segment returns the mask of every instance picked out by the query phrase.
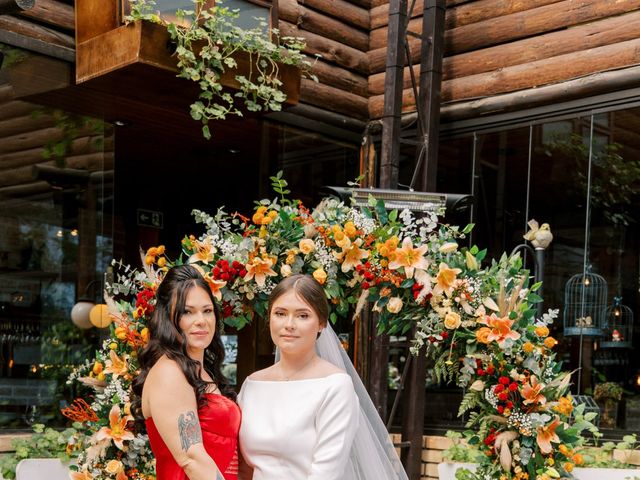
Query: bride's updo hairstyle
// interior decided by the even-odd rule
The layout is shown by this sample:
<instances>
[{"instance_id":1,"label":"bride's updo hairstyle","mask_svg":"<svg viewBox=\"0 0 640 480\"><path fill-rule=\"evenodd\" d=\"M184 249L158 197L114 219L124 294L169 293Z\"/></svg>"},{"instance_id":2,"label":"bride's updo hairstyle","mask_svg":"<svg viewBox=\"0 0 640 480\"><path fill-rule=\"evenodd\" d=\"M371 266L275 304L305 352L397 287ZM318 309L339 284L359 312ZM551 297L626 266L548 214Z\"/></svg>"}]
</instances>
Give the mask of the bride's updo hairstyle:
<instances>
[{"instance_id":1,"label":"bride's updo hairstyle","mask_svg":"<svg viewBox=\"0 0 640 480\"><path fill-rule=\"evenodd\" d=\"M312 276L303 274L294 274L280 281L276 287L271 292L268 303L268 316L270 316L273 305L278 298L284 294L292 290L305 302L311 307L318 316L321 326L326 326L329 316L329 305L324 291L322 287Z\"/></svg>"}]
</instances>

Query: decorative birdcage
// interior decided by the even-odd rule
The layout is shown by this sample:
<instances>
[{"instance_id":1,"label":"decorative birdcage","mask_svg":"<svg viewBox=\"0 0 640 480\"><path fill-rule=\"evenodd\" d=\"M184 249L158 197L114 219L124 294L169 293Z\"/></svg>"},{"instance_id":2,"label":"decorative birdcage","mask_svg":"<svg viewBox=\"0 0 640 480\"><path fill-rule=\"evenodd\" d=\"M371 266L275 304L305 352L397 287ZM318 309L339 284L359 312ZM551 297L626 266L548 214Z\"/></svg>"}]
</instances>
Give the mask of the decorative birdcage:
<instances>
[{"instance_id":1,"label":"decorative birdcage","mask_svg":"<svg viewBox=\"0 0 640 480\"><path fill-rule=\"evenodd\" d=\"M587 272L571 276L565 286L564 321L564 336L602 336L602 328L605 322L605 315L608 291L605 279L597 274Z\"/></svg>"},{"instance_id":2,"label":"decorative birdcage","mask_svg":"<svg viewBox=\"0 0 640 480\"><path fill-rule=\"evenodd\" d=\"M632 348L633 322L633 311L628 307L622 304L622 297L614 297L613 304L606 309L605 314L605 323L603 327L603 338L600 344L601 348Z\"/></svg>"}]
</instances>

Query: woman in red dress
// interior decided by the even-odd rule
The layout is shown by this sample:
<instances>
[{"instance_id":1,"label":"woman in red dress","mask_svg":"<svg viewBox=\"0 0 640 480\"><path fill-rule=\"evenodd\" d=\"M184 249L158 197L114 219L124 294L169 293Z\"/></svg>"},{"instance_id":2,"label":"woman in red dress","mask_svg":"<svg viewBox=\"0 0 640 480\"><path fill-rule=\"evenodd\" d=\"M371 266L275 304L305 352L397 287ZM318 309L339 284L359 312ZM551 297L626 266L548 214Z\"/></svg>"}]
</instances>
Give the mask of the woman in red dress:
<instances>
[{"instance_id":1,"label":"woman in red dress","mask_svg":"<svg viewBox=\"0 0 640 480\"><path fill-rule=\"evenodd\" d=\"M221 372L224 350L217 326L217 310L211 290L197 269L188 264L169 269L157 290L155 310L149 326L150 338L148 345L139 353L140 373L134 381L133 389L136 398L132 406L137 417L144 421L156 462L157 480L237 480L237 444L241 413L235 401L235 393Z\"/></svg>"}]
</instances>

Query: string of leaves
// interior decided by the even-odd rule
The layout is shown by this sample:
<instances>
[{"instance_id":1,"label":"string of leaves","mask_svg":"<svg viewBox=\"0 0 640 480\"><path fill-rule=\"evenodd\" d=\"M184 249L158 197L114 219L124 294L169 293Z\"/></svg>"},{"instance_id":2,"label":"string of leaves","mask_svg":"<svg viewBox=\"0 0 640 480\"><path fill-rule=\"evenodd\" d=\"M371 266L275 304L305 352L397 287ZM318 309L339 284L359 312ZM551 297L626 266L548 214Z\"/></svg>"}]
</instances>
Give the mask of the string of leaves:
<instances>
[{"instance_id":1,"label":"string of leaves","mask_svg":"<svg viewBox=\"0 0 640 480\"><path fill-rule=\"evenodd\" d=\"M154 10L155 0L131 0L131 12L124 21L145 20L164 24L176 46L175 54L178 60L178 76L197 83L200 88L199 98L190 105L190 114L193 119L201 122L203 137L211 139L210 120L225 120L228 115L243 116L243 112L280 111L286 99L280 74L280 65L292 65L299 68L303 77L318 80L310 72L312 64L302 52L306 45L301 37L282 36L277 28L270 29L264 20L256 19L257 25L252 28L242 28L236 24L240 10L227 8L219 0L212 8L205 8L205 0L194 0L194 10L176 10L176 22L165 21ZM234 72L238 90L234 93L223 87L221 80L226 72ZM244 52L249 55L248 73L240 73L236 59L239 52Z\"/></svg>"}]
</instances>

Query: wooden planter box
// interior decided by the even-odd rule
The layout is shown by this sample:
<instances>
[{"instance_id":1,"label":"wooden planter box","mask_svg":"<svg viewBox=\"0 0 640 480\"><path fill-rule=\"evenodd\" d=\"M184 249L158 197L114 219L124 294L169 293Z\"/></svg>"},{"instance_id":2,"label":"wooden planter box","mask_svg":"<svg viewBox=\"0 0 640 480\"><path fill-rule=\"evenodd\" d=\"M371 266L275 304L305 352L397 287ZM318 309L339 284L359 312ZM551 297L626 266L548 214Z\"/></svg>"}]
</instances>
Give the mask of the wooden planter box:
<instances>
[{"instance_id":1,"label":"wooden planter box","mask_svg":"<svg viewBox=\"0 0 640 480\"><path fill-rule=\"evenodd\" d=\"M161 88L160 92L170 91L177 95L184 91L197 94L197 86L183 79L176 78L177 70L177 59L172 54L172 47L170 37L164 26L145 21L137 21L105 32L78 43L76 49L76 83L94 82L106 89L135 92L137 97L140 93L151 91L163 82L173 86L178 81L181 88L173 89ZM288 65L280 65L279 76L283 83L283 91L287 95L287 104L298 103L300 84L300 72L298 68ZM235 58L238 65L237 69L227 69L221 79L221 84L232 89L236 89L240 86L234 77L238 74L248 74L251 65L249 55L239 51Z\"/></svg>"}]
</instances>

